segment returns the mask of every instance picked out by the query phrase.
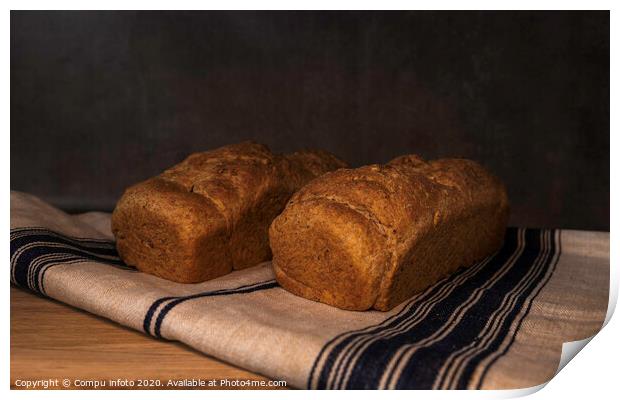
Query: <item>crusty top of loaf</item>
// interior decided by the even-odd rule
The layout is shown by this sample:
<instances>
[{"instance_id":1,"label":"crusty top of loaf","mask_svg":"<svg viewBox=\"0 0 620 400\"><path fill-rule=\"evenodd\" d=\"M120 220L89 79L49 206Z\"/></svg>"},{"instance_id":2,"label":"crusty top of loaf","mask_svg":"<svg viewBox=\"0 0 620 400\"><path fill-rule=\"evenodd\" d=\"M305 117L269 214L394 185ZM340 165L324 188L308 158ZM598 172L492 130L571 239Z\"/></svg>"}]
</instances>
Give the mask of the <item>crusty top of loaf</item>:
<instances>
[{"instance_id":1,"label":"crusty top of loaf","mask_svg":"<svg viewBox=\"0 0 620 400\"><path fill-rule=\"evenodd\" d=\"M223 216L230 228L234 222L240 218L245 205L252 204L271 187L276 185L279 177L274 157L266 146L251 142L244 142L211 150L192 154L180 163L172 167L153 179L166 181L177 185L180 190L185 191L199 195L208 201Z\"/></svg>"},{"instance_id":2,"label":"crusty top of loaf","mask_svg":"<svg viewBox=\"0 0 620 400\"><path fill-rule=\"evenodd\" d=\"M289 201L289 205L299 205L319 199L341 204L364 216L386 240L386 249L394 249L390 264L397 265L396 254L404 255L398 249L407 247L448 217L458 219L474 214L481 208L498 199L507 207L507 198L503 184L476 162L465 159L439 159L428 162L416 155L407 155L395 159L385 165L370 165L355 169L340 169L326 174L312 181L295 194Z\"/></svg>"},{"instance_id":3,"label":"crusty top of loaf","mask_svg":"<svg viewBox=\"0 0 620 400\"><path fill-rule=\"evenodd\" d=\"M440 218L442 209L476 212L475 207L461 207L461 198L472 199L475 204L477 199L481 202L493 197L479 196L484 192L490 190L503 192L503 184L476 162L468 159L439 159L428 162L416 155L407 155L395 159L384 165L375 164L353 169L340 169L326 174L312 181L293 196L290 203L302 202L312 198L323 198L342 203L366 215L387 233L403 235L407 230L419 232L419 228L411 229L411 221L418 222L430 213L435 222ZM425 205L433 204L433 209L424 210Z\"/></svg>"},{"instance_id":4,"label":"crusty top of loaf","mask_svg":"<svg viewBox=\"0 0 620 400\"><path fill-rule=\"evenodd\" d=\"M233 224L240 219L245 210L266 194L275 192L292 193L317 176L347 165L330 153L319 150L305 150L286 155L273 154L267 146L250 141L246 141L208 151L191 154L185 160L151 179L164 181L177 186L180 190L201 196L222 215L231 229Z\"/></svg>"}]
</instances>

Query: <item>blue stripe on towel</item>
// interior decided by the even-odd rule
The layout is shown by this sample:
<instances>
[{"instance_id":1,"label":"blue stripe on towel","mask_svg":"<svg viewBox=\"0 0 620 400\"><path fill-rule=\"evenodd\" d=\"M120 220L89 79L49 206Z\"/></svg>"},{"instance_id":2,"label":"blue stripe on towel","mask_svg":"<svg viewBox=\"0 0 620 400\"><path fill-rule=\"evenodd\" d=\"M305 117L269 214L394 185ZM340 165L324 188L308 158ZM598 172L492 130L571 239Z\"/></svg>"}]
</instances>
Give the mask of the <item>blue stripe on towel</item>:
<instances>
[{"instance_id":1,"label":"blue stripe on towel","mask_svg":"<svg viewBox=\"0 0 620 400\"><path fill-rule=\"evenodd\" d=\"M401 346L400 338L409 331L419 329L422 336L431 334L439 321L440 311L451 313L452 309L462 302L474 289L491 277L498 266L503 266L517 250L517 231L509 231L506 237L506 244L501 250L489 263L492 268L484 268L479 270L477 274L470 276L454 289L450 291L444 291L442 286L451 284L451 280L446 280L430 288L427 292L444 292L443 296L438 297L431 294L424 297L434 299L428 307L421 307L424 303L406 307L406 311L388 325L381 324L369 332L353 332L343 341L333 349L321 371L316 388L337 388L341 386L346 374L344 369L353 369L352 382L357 383L360 378L362 388L376 388L380 378L391 357ZM366 349L359 357L360 363L353 363L350 357L341 357L340 353L347 352L351 353L350 348L361 340L368 342ZM364 364L368 363L368 356L375 357L371 362L376 368L365 368ZM420 320L417 316L421 309L427 314L425 318ZM386 339L382 337L387 330L393 331ZM467 274L467 269L461 269L456 275ZM419 320L414 325L410 322L414 320Z\"/></svg>"},{"instance_id":2,"label":"blue stripe on towel","mask_svg":"<svg viewBox=\"0 0 620 400\"><path fill-rule=\"evenodd\" d=\"M12 229L10 233L11 281L18 285L32 290L45 296L45 290L43 285L45 274L50 267L61 264L65 265L79 262L90 261L106 264L119 268L131 271L135 270L124 265L115 248L114 242L105 240L71 237L42 227L24 228Z\"/></svg>"},{"instance_id":3,"label":"blue stripe on towel","mask_svg":"<svg viewBox=\"0 0 620 400\"><path fill-rule=\"evenodd\" d=\"M529 229L521 230L510 228L507 232L504 246L497 254L485 262L457 272L452 276L415 297L396 315L377 325L340 335L325 345L316 360L308 380L309 388L408 388L431 389L450 356L471 346L474 357L467 358L462 371L450 380L455 387L462 388L469 387L471 378L480 361L497 350L501 343L505 343L511 327L529 299L531 305L532 295L545 284L553 270L552 261L557 254L555 246L555 231ZM475 346L478 342L486 344L481 350Z\"/></svg>"},{"instance_id":4,"label":"blue stripe on towel","mask_svg":"<svg viewBox=\"0 0 620 400\"><path fill-rule=\"evenodd\" d=\"M150 334L152 321L158 309L163 303L168 302L157 315L153 329L153 335L162 339L161 330L161 326L164 319L173 308L182 303L187 301L206 297L221 296L239 294L245 294L274 288L279 286L275 280L267 280L269 281L260 282L229 289L222 289L203 292L186 296L170 297L161 298L153 303L147 312L143 324L144 333Z\"/></svg>"},{"instance_id":5,"label":"blue stripe on towel","mask_svg":"<svg viewBox=\"0 0 620 400\"><path fill-rule=\"evenodd\" d=\"M520 329L525 318L530 312L533 301L549 281L555 271L562 250L561 245L561 230L557 230L557 240L552 240L553 251L555 252L555 259L551 261L551 269L544 279L544 281L535 289L535 293L530 298L525 307L525 311L521 316L516 325L516 328L514 332L510 337L508 343L500 353L494 355L492 359L486 364L475 386L476 389L480 389L488 371L499 358L506 354L515 340L516 336ZM498 345L495 345L492 350L496 349Z\"/></svg>"},{"instance_id":6,"label":"blue stripe on towel","mask_svg":"<svg viewBox=\"0 0 620 400\"><path fill-rule=\"evenodd\" d=\"M534 262L541 250L539 243L538 232L528 231L526 235L526 247L521 256L505 275L495 281L466 312L458 323L454 322L453 314L446 312L437 318L444 321L433 321L435 326L439 323L454 323L454 326L449 326L449 331L444 338L421 348L412 356L404 367L395 387L405 389L420 389L429 387L433 384L437 371L432 366L440 367L444 361L455 349L459 349L473 342L482 340L481 333L484 327L494 315L494 311L499 309L504 298L524 280L524 285L517 290L520 299L525 298L541 279L544 275L545 268L538 268L532 277L527 274L533 266ZM522 302L520 301L512 305L510 316L505 320L510 323L504 324L507 328L521 309ZM465 388L473 371L470 367L461 376L459 388ZM416 342L419 338L419 331L406 333L401 340ZM503 331L496 339L502 340L506 337L507 331ZM475 367L475 362L469 365ZM433 326L429 329L438 329Z\"/></svg>"}]
</instances>

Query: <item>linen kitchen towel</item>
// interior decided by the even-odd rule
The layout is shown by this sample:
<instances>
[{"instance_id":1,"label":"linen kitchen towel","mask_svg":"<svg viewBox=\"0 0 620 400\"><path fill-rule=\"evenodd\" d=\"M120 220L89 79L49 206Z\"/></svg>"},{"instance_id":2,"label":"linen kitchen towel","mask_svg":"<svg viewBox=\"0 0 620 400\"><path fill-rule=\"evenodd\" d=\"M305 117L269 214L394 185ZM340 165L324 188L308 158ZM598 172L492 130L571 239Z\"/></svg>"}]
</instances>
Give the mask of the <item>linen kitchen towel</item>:
<instances>
[{"instance_id":1,"label":"linen kitchen towel","mask_svg":"<svg viewBox=\"0 0 620 400\"><path fill-rule=\"evenodd\" d=\"M531 387L551 380L558 366L563 342L583 339L596 334L601 327L607 310L609 285L609 233L552 229L508 228L502 250L469 268L462 269L388 312L371 311L359 312L346 311L297 297L279 288L268 262L201 284L178 284L141 273L123 264L116 251L110 229L110 214L96 212L77 215L69 215L28 194L13 192L11 196L10 271L11 283L110 319L158 338L180 341L204 353L299 388L456 388L511 389Z\"/></svg>"}]
</instances>

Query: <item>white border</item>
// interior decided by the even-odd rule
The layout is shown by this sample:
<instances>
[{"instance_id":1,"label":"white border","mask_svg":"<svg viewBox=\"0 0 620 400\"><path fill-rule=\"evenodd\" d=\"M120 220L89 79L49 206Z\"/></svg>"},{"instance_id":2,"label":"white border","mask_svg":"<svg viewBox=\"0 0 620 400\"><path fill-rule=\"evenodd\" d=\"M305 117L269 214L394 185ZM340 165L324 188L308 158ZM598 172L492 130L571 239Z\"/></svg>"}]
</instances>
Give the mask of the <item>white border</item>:
<instances>
[{"instance_id":1,"label":"white border","mask_svg":"<svg viewBox=\"0 0 620 400\"><path fill-rule=\"evenodd\" d=\"M527 0L516 2L478 1L463 1L422 2L384 0L379 3L360 0L352 2L316 0L311 2L256 1L212 2L177 0L173 2L155 1L144 2L111 0L104 2L54 1L55 9L116 9L120 10L143 9L145 5L153 9L200 9L206 7L214 9L348 9L352 6L358 9L376 9L378 4L383 9L408 9L431 10L454 9L545 10L559 7L576 10L583 9L611 10L611 71L615 72L618 68L618 30L615 25L618 21L611 1L535 1ZM603 330L586 346L587 350L566 366L544 389L537 392L535 396L542 399L559 397L572 398L596 397L606 398L617 391L618 373L617 366L620 330L617 318L611 320ZM10 14L7 10L2 17L5 35L2 45L2 53L5 57L5 78L1 81L5 102L1 110L6 133L0 135L3 143L1 147L3 168L0 168L4 193L2 199L4 208L3 223L7 240L9 231L10 129ZM207 396L228 399L236 399L242 396L260 399L276 399L284 397L311 398L318 396L329 398L339 396L341 392L283 391L221 391L215 392L193 391L149 391L145 393L137 391L126 392L117 395L132 397L148 397L154 399L176 397L203 399ZM405 391L381 392L389 397L410 399L412 395L424 398L494 398L527 394L545 386L519 391L485 391L423 392L409 393ZM1 385L2 391L9 391L9 289L5 283L3 294L3 304L0 308L5 322L2 331L2 340L5 346ZM37 398L42 397L82 399L85 395L94 398L109 398L112 393L108 392L51 391L43 392L21 391L10 391L9 396L17 398ZM617 300L618 270L615 261L619 243L616 235L611 234L611 260L613 304L609 311L610 316ZM618 84L612 72L611 81L611 121L610 132L618 132L618 123L614 113L617 109ZM50 9L50 1L30 1L26 2L9 2L9 9ZM611 135L611 174L612 178L620 176L616 136ZM618 228L618 215L611 206L611 227ZM378 393L370 391L352 394L357 397L375 397ZM611 180L611 200L618 198L617 185ZM2 249L4 260L9 260L8 239Z\"/></svg>"}]
</instances>

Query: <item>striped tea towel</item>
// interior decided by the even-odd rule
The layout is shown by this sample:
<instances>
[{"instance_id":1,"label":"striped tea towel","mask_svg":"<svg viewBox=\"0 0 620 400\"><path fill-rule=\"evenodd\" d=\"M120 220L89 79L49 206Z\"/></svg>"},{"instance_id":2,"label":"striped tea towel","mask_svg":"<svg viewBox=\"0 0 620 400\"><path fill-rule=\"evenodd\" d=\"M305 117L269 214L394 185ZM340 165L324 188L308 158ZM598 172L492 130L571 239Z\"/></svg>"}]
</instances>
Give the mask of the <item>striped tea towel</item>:
<instances>
[{"instance_id":1,"label":"striped tea towel","mask_svg":"<svg viewBox=\"0 0 620 400\"><path fill-rule=\"evenodd\" d=\"M103 213L69 215L30 195L14 192L11 197L11 283L107 318L155 337L180 341L207 354L300 388L524 388L544 383L552 378L558 366L563 342L579 340L593 335L600 329L607 309L609 282L609 233L546 229L508 228L504 247L498 253L467 269L462 269L389 312L354 312L342 310L294 296L278 286L268 262L202 284L178 284L141 273L124 265L118 257L110 230L110 215Z\"/></svg>"}]
</instances>

